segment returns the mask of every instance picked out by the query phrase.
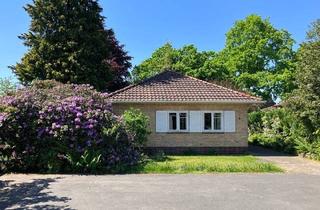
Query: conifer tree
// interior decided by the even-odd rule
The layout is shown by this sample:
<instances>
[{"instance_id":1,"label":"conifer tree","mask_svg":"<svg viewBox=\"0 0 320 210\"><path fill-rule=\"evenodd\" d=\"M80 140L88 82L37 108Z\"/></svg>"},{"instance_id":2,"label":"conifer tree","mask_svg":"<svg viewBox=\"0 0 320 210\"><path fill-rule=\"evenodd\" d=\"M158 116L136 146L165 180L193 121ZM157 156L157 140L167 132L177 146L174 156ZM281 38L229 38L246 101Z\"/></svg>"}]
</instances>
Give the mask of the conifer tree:
<instances>
[{"instance_id":1,"label":"conifer tree","mask_svg":"<svg viewBox=\"0 0 320 210\"><path fill-rule=\"evenodd\" d=\"M119 43L116 38L112 29L106 29L104 25L104 18L101 14L102 10L97 1L93 0L34 0L32 4L26 4L25 9L31 18L31 24L28 32L23 34L19 37L29 49L20 62L11 68L18 78L24 84L28 84L35 79L53 79L65 83L90 84L99 90L112 89L117 89L123 86L129 75L128 68L131 67L130 60L131 58Z\"/></svg>"}]
</instances>

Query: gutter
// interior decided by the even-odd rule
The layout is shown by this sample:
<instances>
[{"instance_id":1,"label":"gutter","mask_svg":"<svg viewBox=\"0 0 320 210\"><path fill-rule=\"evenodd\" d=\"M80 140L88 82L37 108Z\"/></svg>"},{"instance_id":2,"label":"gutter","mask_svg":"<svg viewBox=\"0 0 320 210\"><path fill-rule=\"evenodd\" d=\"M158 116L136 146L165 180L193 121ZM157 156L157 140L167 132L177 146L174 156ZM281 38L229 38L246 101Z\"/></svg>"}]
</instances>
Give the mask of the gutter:
<instances>
[{"instance_id":1,"label":"gutter","mask_svg":"<svg viewBox=\"0 0 320 210\"><path fill-rule=\"evenodd\" d=\"M111 103L116 103L114 104L121 103L119 104L126 103L143 104L164 103L182 104L190 103L195 104L215 103L219 103L221 104L225 103L230 104L262 104L266 102L264 101L251 101L233 100L223 100L205 101L114 101L110 100Z\"/></svg>"}]
</instances>

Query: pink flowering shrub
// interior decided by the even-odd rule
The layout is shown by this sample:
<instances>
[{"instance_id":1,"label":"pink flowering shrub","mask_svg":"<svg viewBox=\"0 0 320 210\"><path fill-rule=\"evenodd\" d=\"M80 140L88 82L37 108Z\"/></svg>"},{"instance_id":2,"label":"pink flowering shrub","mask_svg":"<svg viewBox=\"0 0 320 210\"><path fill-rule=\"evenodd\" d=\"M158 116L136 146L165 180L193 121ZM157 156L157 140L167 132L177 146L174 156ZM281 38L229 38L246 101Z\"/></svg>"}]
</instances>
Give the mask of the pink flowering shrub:
<instances>
[{"instance_id":1,"label":"pink flowering shrub","mask_svg":"<svg viewBox=\"0 0 320 210\"><path fill-rule=\"evenodd\" d=\"M115 115L112 112L110 104L108 104L104 95L96 91L92 87L85 85L65 85L52 81L40 81L35 83L30 87L18 91L12 95L0 98L0 160L7 171L40 172L83 172L118 171L128 166L137 164L141 156L139 146L140 142L133 138L136 135L132 129L128 131L122 118Z\"/></svg>"}]
</instances>

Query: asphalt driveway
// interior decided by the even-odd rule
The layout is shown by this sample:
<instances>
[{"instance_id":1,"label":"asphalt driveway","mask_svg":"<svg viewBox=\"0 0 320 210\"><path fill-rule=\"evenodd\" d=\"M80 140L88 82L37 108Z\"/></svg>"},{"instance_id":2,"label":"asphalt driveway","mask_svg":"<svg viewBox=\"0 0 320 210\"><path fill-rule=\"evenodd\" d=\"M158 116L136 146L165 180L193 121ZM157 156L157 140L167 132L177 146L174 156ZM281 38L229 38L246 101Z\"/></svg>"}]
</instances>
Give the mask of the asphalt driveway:
<instances>
[{"instance_id":1,"label":"asphalt driveway","mask_svg":"<svg viewBox=\"0 0 320 210\"><path fill-rule=\"evenodd\" d=\"M167 209L181 209L185 210L192 209L291 209L320 209L320 163L302 158L272 151L257 147L250 147L250 153L258 157L263 161L272 161L284 169L287 173L261 174L212 174L162 175L106 175L102 176L60 175L37 175L11 174L0 176L0 209L120 209Z\"/></svg>"},{"instance_id":2,"label":"asphalt driveway","mask_svg":"<svg viewBox=\"0 0 320 210\"><path fill-rule=\"evenodd\" d=\"M230 174L182 175L117 175L95 176L61 175L7 175L0 177L0 209L24 209L28 208L45 209L294 209L319 209L320 203L320 175L295 174Z\"/></svg>"},{"instance_id":3,"label":"asphalt driveway","mask_svg":"<svg viewBox=\"0 0 320 210\"><path fill-rule=\"evenodd\" d=\"M249 152L253 155L261 159L261 160L271 162L276 164L286 171L288 173L308 174L313 175L320 175L320 161L316 161L301 157L287 154L260 147L256 146L250 146L249 148Z\"/></svg>"}]
</instances>

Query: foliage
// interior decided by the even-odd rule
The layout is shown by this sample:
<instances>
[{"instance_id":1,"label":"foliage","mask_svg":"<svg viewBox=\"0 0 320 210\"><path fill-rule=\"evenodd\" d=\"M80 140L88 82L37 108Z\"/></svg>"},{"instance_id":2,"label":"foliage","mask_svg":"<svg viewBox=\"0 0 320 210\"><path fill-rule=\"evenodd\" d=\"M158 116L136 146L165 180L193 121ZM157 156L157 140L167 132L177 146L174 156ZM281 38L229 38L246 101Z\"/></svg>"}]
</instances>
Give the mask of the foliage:
<instances>
[{"instance_id":1,"label":"foliage","mask_svg":"<svg viewBox=\"0 0 320 210\"><path fill-rule=\"evenodd\" d=\"M280 172L283 170L273 164L259 161L253 156L168 156L161 159L156 159L152 158L143 165L136 166L132 170L132 172L137 173L166 173L173 174L196 173L214 173L218 172L222 173L235 172Z\"/></svg>"},{"instance_id":2,"label":"foliage","mask_svg":"<svg viewBox=\"0 0 320 210\"><path fill-rule=\"evenodd\" d=\"M248 114L248 125L250 133L255 133L262 132L263 130L263 125L262 118L264 114L265 113L259 110L257 111L253 111Z\"/></svg>"},{"instance_id":3,"label":"foliage","mask_svg":"<svg viewBox=\"0 0 320 210\"><path fill-rule=\"evenodd\" d=\"M320 59L319 61L320 53L320 20L319 20L313 24L313 27L308 34L309 36L306 42L302 44L298 52L297 76L296 79L298 87L293 93L288 101L289 107L294 111L295 115L303 124L308 131L308 142L318 141L320 138Z\"/></svg>"},{"instance_id":4,"label":"foliage","mask_svg":"<svg viewBox=\"0 0 320 210\"><path fill-rule=\"evenodd\" d=\"M293 92L288 100L288 107L293 111L294 115L302 124L306 132L297 143L297 150L304 155L317 159L320 159L320 63L319 59L320 53L320 20L316 20L312 25L307 35L307 40L301 44L297 57L297 71L296 80L298 88Z\"/></svg>"},{"instance_id":5,"label":"foliage","mask_svg":"<svg viewBox=\"0 0 320 210\"><path fill-rule=\"evenodd\" d=\"M75 169L77 171L84 169L88 170L89 172L93 171L95 172L101 170L102 167L103 169L102 155L101 151L87 150L85 150L78 160L73 158L73 156L69 155L66 156L66 157L69 162Z\"/></svg>"},{"instance_id":6,"label":"foliage","mask_svg":"<svg viewBox=\"0 0 320 210\"><path fill-rule=\"evenodd\" d=\"M309 30L307 33L307 39L312 42L316 42L320 40L320 19L319 19L315 20L315 21L311 23Z\"/></svg>"},{"instance_id":7,"label":"foliage","mask_svg":"<svg viewBox=\"0 0 320 210\"><path fill-rule=\"evenodd\" d=\"M23 34L19 37L29 49L21 61L11 68L23 84L28 84L35 79L54 79L63 83L90 84L101 91L107 88L114 90L124 86L129 76L128 68L132 67L129 61L131 58L123 49L123 45L120 45L116 38L112 29L105 29L104 24L104 18L101 14L102 9L96 1L92 0L73 1L61 0L52 1L42 0L34 0L32 4L27 4L25 9L31 18L31 24L28 32Z\"/></svg>"},{"instance_id":8,"label":"foliage","mask_svg":"<svg viewBox=\"0 0 320 210\"><path fill-rule=\"evenodd\" d=\"M256 112L250 113L249 122L250 120L250 140L254 143L274 148L283 149L286 151L295 151L298 153L311 158L320 160L320 64L319 60L320 52L320 20L316 20L312 25L307 35L307 40L301 46L297 53L296 76L295 80L297 87L289 96L289 97L283 104L287 107L277 110L270 110L262 112Z\"/></svg>"},{"instance_id":9,"label":"foliage","mask_svg":"<svg viewBox=\"0 0 320 210\"><path fill-rule=\"evenodd\" d=\"M304 133L303 129L300 124L295 118L290 111L284 108L279 108L277 109L268 109L261 111L257 111L249 113L249 134L250 132L249 140L251 143L283 151L290 153L295 153L296 142L300 137L301 134Z\"/></svg>"},{"instance_id":10,"label":"foliage","mask_svg":"<svg viewBox=\"0 0 320 210\"><path fill-rule=\"evenodd\" d=\"M251 112L249 115L249 142L262 146L290 153L297 153L310 158L320 160L320 139L317 139L311 142L310 141L310 135L305 127L292 111L287 108L281 108L277 109L268 109Z\"/></svg>"},{"instance_id":11,"label":"foliage","mask_svg":"<svg viewBox=\"0 0 320 210\"><path fill-rule=\"evenodd\" d=\"M248 91L269 101L292 91L294 85L292 82L294 78L294 58L295 54L292 48L294 43L294 41L287 31L274 28L271 24L268 19L263 19L257 15L250 15L243 20L237 21L233 27L229 31L226 36L226 44L221 53L221 59L224 60L225 64L232 75L233 79L243 90Z\"/></svg>"},{"instance_id":12,"label":"foliage","mask_svg":"<svg viewBox=\"0 0 320 210\"><path fill-rule=\"evenodd\" d=\"M149 118L139 110L131 108L131 109L125 111L122 116L126 127L126 130L131 134L134 141L138 144L137 147L141 146L145 144L150 133L151 132L149 128Z\"/></svg>"},{"instance_id":13,"label":"foliage","mask_svg":"<svg viewBox=\"0 0 320 210\"><path fill-rule=\"evenodd\" d=\"M124 121L119 117L112 113L110 104L108 104L104 95L96 91L88 85L78 85L70 84L66 85L53 81L35 81L31 87L26 88L19 90L14 94L0 98L0 154L3 163L8 171L37 172L90 172L113 171L129 165L133 165L137 163L140 157L139 141L131 137L137 135L134 129L130 129L131 135L128 135Z\"/></svg>"},{"instance_id":14,"label":"foliage","mask_svg":"<svg viewBox=\"0 0 320 210\"><path fill-rule=\"evenodd\" d=\"M155 51L151 56L151 58L147 59L137 66L135 66L132 72L134 82L135 81L139 81L155 75L160 72L167 69L172 69L173 67L173 63L176 56L175 53L176 53L174 48L173 48L171 44L167 43L166 44Z\"/></svg>"},{"instance_id":15,"label":"foliage","mask_svg":"<svg viewBox=\"0 0 320 210\"><path fill-rule=\"evenodd\" d=\"M208 80L223 81L227 80L234 86L242 90L259 96L271 103L279 97L284 98L295 88L294 82L295 68L295 53L293 49L294 41L288 31L276 29L267 19L263 19L259 16L255 15L251 15L243 20L237 21L227 34L225 48L220 52L207 51L199 52L195 46L191 45L187 45L179 49L174 48L168 43L158 49L147 59L133 69L133 78L137 81L147 78L167 69L175 70L188 75L201 79Z\"/></svg>"},{"instance_id":16,"label":"foliage","mask_svg":"<svg viewBox=\"0 0 320 210\"><path fill-rule=\"evenodd\" d=\"M147 59L133 69L133 77L135 81L139 81L154 75L162 71L167 70L175 70L182 73L202 79L209 80L223 80L228 78L228 73L223 64L216 60L217 54L211 51L206 52L206 51L200 53L194 45L186 45L179 49L173 48L171 44L167 43L155 51L151 56L151 58Z\"/></svg>"},{"instance_id":17,"label":"foliage","mask_svg":"<svg viewBox=\"0 0 320 210\"><path fill-rule=\"evenodd\" d=\"M17 89L17 85L11 80L8 78L0 78L0 96L2 96L8 94L8 93L16 90Z\"/></svg>"},{"instance_id":18,"label":"foliage","mask_svg":"<svg viewBox=\"0 0 320 210\"><path fill-rule=\"evenodd\" d=\"M308 140L304 138L297 141L297 143L296 147L297 151L305 157L312 158L310 159L320 160L320 139L311 143L307 141Z\"/></svg>"}]
</instances>

